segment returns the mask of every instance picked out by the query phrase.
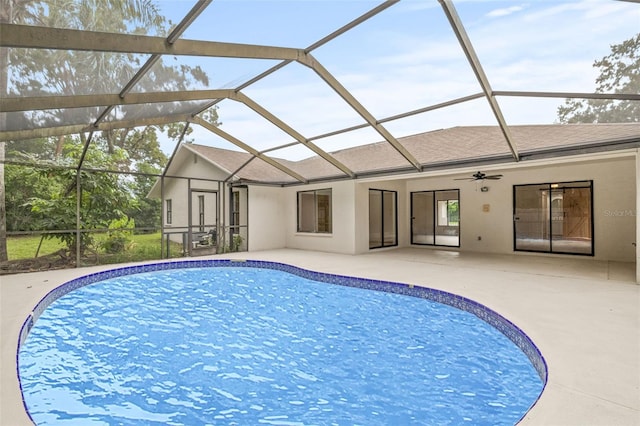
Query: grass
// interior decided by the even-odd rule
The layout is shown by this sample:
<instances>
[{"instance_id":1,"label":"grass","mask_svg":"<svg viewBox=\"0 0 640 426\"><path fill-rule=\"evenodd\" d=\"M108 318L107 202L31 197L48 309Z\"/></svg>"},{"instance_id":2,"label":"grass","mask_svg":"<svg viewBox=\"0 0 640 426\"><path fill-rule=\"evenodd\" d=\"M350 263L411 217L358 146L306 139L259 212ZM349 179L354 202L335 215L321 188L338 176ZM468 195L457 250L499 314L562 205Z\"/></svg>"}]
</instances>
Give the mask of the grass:
<instances>
[{"instance_id":1,"label":"grass","mask_svg":"<svg viewBox=\"0 0 640 426\"><path fill-rule=\"evenodd\" d=\"M42 240L42 245L38 254L38 247L41 240L41 236L19 236L17 237L7 237L7 248L9 260L17 260L34 258L37 252L39 257L41 256L54 253L61 249L65 249L65 244L56 239L46 239Z\"/></svg>"},{"instance_id":2,"label":"grass","mask_svg":"<svg viewBox=\"0 0 640 426\"><path fill-rule=\"evenodd\" d=\"M92 264L118 263L158 259L162 258L161 253L161 236L160 232L146 234L135 234L128 243L125 252L113 254L108 254L99 248L94 256L90 256L87 261ZM66 249L66 245L57 239L42 239L42 236L19 236L7 238L7 245L9 261L18 260L34 259L37 252L39 257L55 253L62 249ZM170 243L170 257L182 257L182 244ZM100 247L100 242L105 241L106 234L95 235L96 246Z\"/></svg>"}]
</instances>

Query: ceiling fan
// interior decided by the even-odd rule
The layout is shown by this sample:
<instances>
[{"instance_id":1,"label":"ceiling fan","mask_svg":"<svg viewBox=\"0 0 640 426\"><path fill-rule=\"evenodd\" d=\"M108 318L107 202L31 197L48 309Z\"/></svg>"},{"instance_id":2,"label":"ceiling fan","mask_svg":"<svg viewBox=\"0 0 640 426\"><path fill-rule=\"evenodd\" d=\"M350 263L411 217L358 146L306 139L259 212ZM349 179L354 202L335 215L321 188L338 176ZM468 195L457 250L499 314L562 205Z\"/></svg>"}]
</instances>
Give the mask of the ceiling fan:
<instances>
[{"instance_id":1,"label":"ceiling fan","mask_svg":"<svg viewBox=\"0 0 640 426\"><path fill-rule=\"evenodd\" d=\"M500 179L503 175L502 174L488 175L482 172L479 171L475 173L470 177L466 178L458 178L453 180L466 180L473 181L492 180L496 180Z\"/></svg>"}]
</instances>

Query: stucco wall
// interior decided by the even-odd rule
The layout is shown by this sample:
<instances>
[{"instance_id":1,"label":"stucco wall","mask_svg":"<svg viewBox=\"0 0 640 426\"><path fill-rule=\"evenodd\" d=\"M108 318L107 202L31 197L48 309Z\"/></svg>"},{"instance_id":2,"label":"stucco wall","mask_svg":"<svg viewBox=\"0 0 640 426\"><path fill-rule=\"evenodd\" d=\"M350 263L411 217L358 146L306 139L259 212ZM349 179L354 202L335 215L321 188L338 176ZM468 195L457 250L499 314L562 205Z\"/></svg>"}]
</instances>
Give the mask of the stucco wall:
<instances>
[{"instance_id":1,"label":"stucco wall","mask_svg":"<svg viewBox=\"0 0 640 426\"><path fill-rule=\"evenodd\" d=\"M186 232L189 225L188 215L189 197L189 180L185 179L165 178L164 187L165 200L163 203L163 210L165 225L165 233L177 232L170 235L171 240L175 242L182 243L183 239L181 232ZM197 196L202 194L205 198L205 216L206 232L216 221L216 216L218 213L215 199L216 194L209 191L218 191L218 183L214 182L191 179L190 187L192 192L192 226L198 225L198 203ZM168 199L172 200L172 219L171 224L167 223L166 200ZM192 231L198 231L195 227Z\"/></svg>"},{"instance_id":2,"label":"stucco wall","mask_svg":"<svg viewBox=\"0 0 640 426\"><path fill-rule=\"evenodd\" d=\"M171 166L171 170L179 170L179 175L184 177L201 178L205 177L209 179L219 180L223 181L228 177L229 172L221 170L208 161L192 152L187 148L183 148L178 153L174 159Z\"/></svg>"},{"instance_id":3,"label":"stucco wall","mask_svg":"<svg viewBox=\"0 0 640 426\"><path fill-rule=\"evenodd\" d=\"M415 191L460 189L460 251L513 254L513 185L593 180L595 259L631 262L636 261L636 163L635 152L567 159L559 159L543 162L524 162L482 171L503 174L503 178L495 181L473 182L455 179L471 175L475 170L435 177L415 177L360 181L341 181L283 188L252 186L249 191L249 250L261 250L285 247L306 250L314 250L341 253L365 253L369 251L369 188L398 191L398 247L410 246L410 193ZM297 191L332 188L332 202L333 232L329 234L297 233ZM490 189L486 192L479 191L483 185Z\"/></svg>"},{"instance_id":4,"label":"stucco wall","mask_svg":"<svg viewBox=\"0 0 640 426\"><path fill-rule=\"evenodd\" d=\"M369 251L369 189L386 190L397 192L398 242L399 247L408 245L410 240L408 224L409 210L408 194L406 188L406 181L400 180L394 180L390 181L382 181L376 182L358 183L356 187L356 194L357 200L356 207L356 253L364 253ZM375 250L385 250L385 248Z\"/></svg>"},{"instance_id":5,"label":"stucco wall","mask_svg":"<svg viewBox=\"0 0 640 426\"><path fill-rule=\"evenodd\" d=\"M260 250L286 247L298 249L345 253L365 253L369 251L368 194L369 188L398 191L398 247L410 246L410 193L415 191L460 189L460 251L513 254L513 185L593 180L595 260L635 261L636 211L636 160L632 154L624 156L612 155L574 159L570 162L565 159L554 160L552 165L533 162L507 165L501 169L491 169L488 173L502 173L503 179L481 183L458 180L454 178L469 176L473 171L448 176L372 181L341 181L283 188L252 186L249 191L249 250ZM297 232L297 191L332 188L332 204L333 232L329 234L310 234ZM479 191L482 185L489 187L488 193Z\"/></svg>"},{"instance_id":6,"label":"stucco wall","mask_svg":"<svg viewBox=\"0 0 640 426\"><path fill-rule=\"evenodd\" d=\"M286 246L285 226L285 191L281 188L261 186L251 186L248 190L249 197L248 206L248 251L254 251L283 248Z\"/></svg>"},{"instance_id":7,"label":"stucco wall","mask_svg":"<svg viewBox=\"0 0 640 426\"><path fill-rule=\"evenodd\" d=\"M291 248L353 254L355 249L355 226L354 181L343 181L283 188L283 201L285 208L284 217L286 240L286 247ZM297 191L324 189L332 188L332 234L297 233Z\"/></svg>"},{"instance_id":8,"label":"stucco wall","mask_svg":"<svg viewBox=\"0 0 640 426\"><path fill-rule=\"evenodd\" d=\"M601 260L635 261L635 255L635 166L635 159L631 157L567 164L558 164L550 166L528 167L523 166L517 169L493 170L489 173L502 173L505 177L496 181L485 181L484 185L490 188L488 192L481 192L479 183L453 180L456 176L434 178L416 179L407 182L407 192L426 190L451 189L460 188L460 217L461 221L460 236L460 250L496 253L513 253L513 185L541 183L563 182L583 180L593 180L595 258ZM488 211L484 211L483 206L488 206Z\"/></svg>"},{"instance_id":9,"label":"stucco wall","mask_svg":"<svg viewBox=\"0 0 640 426\"><path fill-rule=\"evenodd\" d=\"M220 191L218 182L195 179L190 180L177 178L164 178L164 200L172 199L172 219L171 224L167 224L166 211L166 202L163 202L163 209L165 228L166 233L176 232L169 235L172 241L182 243L183 239L182 232L186 232L189 224L188 212L189 202L189 188L193 191L206 191L192 194L193 198L192 213L192 225L198 225L198 206L197 195L205 195L205 219L206 225L213 225L216 221L216 216L223 213L218 213L219 208L215 202L216 195L209 191ZM221 171L211 164L186 149L181 149L173 160L172 170L180 170L180 176L191 177L196 176L223 180L227 176L225 172ZM205 230L209 230L211 226L207 226ZM197 231L197 228L192 230Z\"/></svg>"}]
</instances>

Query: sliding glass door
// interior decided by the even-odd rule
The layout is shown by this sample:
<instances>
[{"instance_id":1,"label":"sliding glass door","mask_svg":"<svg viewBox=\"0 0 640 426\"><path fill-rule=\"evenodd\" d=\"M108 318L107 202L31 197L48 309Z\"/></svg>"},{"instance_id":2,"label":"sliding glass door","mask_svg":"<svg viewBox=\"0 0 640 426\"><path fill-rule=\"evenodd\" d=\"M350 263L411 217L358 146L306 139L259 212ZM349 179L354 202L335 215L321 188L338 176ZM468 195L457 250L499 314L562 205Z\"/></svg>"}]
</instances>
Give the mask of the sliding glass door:
<instances>
[{"instance_id":1,"label":"sliding glass door","mask_svg":"<svg viewBox=\"0 0 640 426\"><path fill-rule=\"evenodd\" d=\"M397 193L392 191L369 189L369 249L393 246L397 246Z\"/></svg>"},{"instance_id":2,"label":"sliding glass door","mask_svg":"<svg viewBox=\"0 0 640 426\"><path fill-rule=\"evenodd\" d=\"M428 191L426 192L415 192L411 194L412 223L411 238L411 244L435 245L435 201L434 192Z\"/></svg>"},{"instance_id":3,"label":"sliding glass door","mask_svg":"<svg viewBox=\"0 0 640 426\"><path fill-rule=\"evenodd\" d=\"M593 234L593 181L525 185L514 185L514 251L532 251L556 253L594 255Z\"/></svg>"},{"instance_id":4,"label":"sliding glass door","mask_svg":"<svg viewBox=\"0 0 640 426\"><path fill-rule=\"evenodd\" d=\"M444 190L440 191L424 191L411 193L411 244L430 245L459 247L460 225L459 204L459 190Z\"/></svg>"}]
</instances>

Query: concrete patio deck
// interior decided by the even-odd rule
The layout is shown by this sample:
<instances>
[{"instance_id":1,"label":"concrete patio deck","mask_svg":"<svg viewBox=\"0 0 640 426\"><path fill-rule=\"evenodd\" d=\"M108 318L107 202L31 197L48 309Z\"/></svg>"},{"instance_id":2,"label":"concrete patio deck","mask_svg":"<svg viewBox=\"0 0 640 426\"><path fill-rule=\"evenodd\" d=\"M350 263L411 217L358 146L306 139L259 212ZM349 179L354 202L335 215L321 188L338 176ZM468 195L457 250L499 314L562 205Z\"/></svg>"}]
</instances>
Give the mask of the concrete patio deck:
<instances>
[{"instance_id":1,"label":"concrete patio deck","mask_svg":"<svg viewBox=\"0 0 640 426\"><path fill-rule=\"evenodd\" d=\"M640 425L640 286L635 284L635 265L573 257L548 257L528 255L494 255L414 248L402 248L354 256L284 249L279 250L211 256L206 258L237 258L275 261L324 272L401 282L432 287L465 296L485 305L506 317L528 334L541 351L548 364L549 380L541 398L522 421L522 425ZM0 277L0 357L0 426L16 426L32 424L24 411L16 373L16 350L20 327L36 303L52 289L76 277L115 266L97 267L4 276Z\"/></svg>"}]
</instances>

